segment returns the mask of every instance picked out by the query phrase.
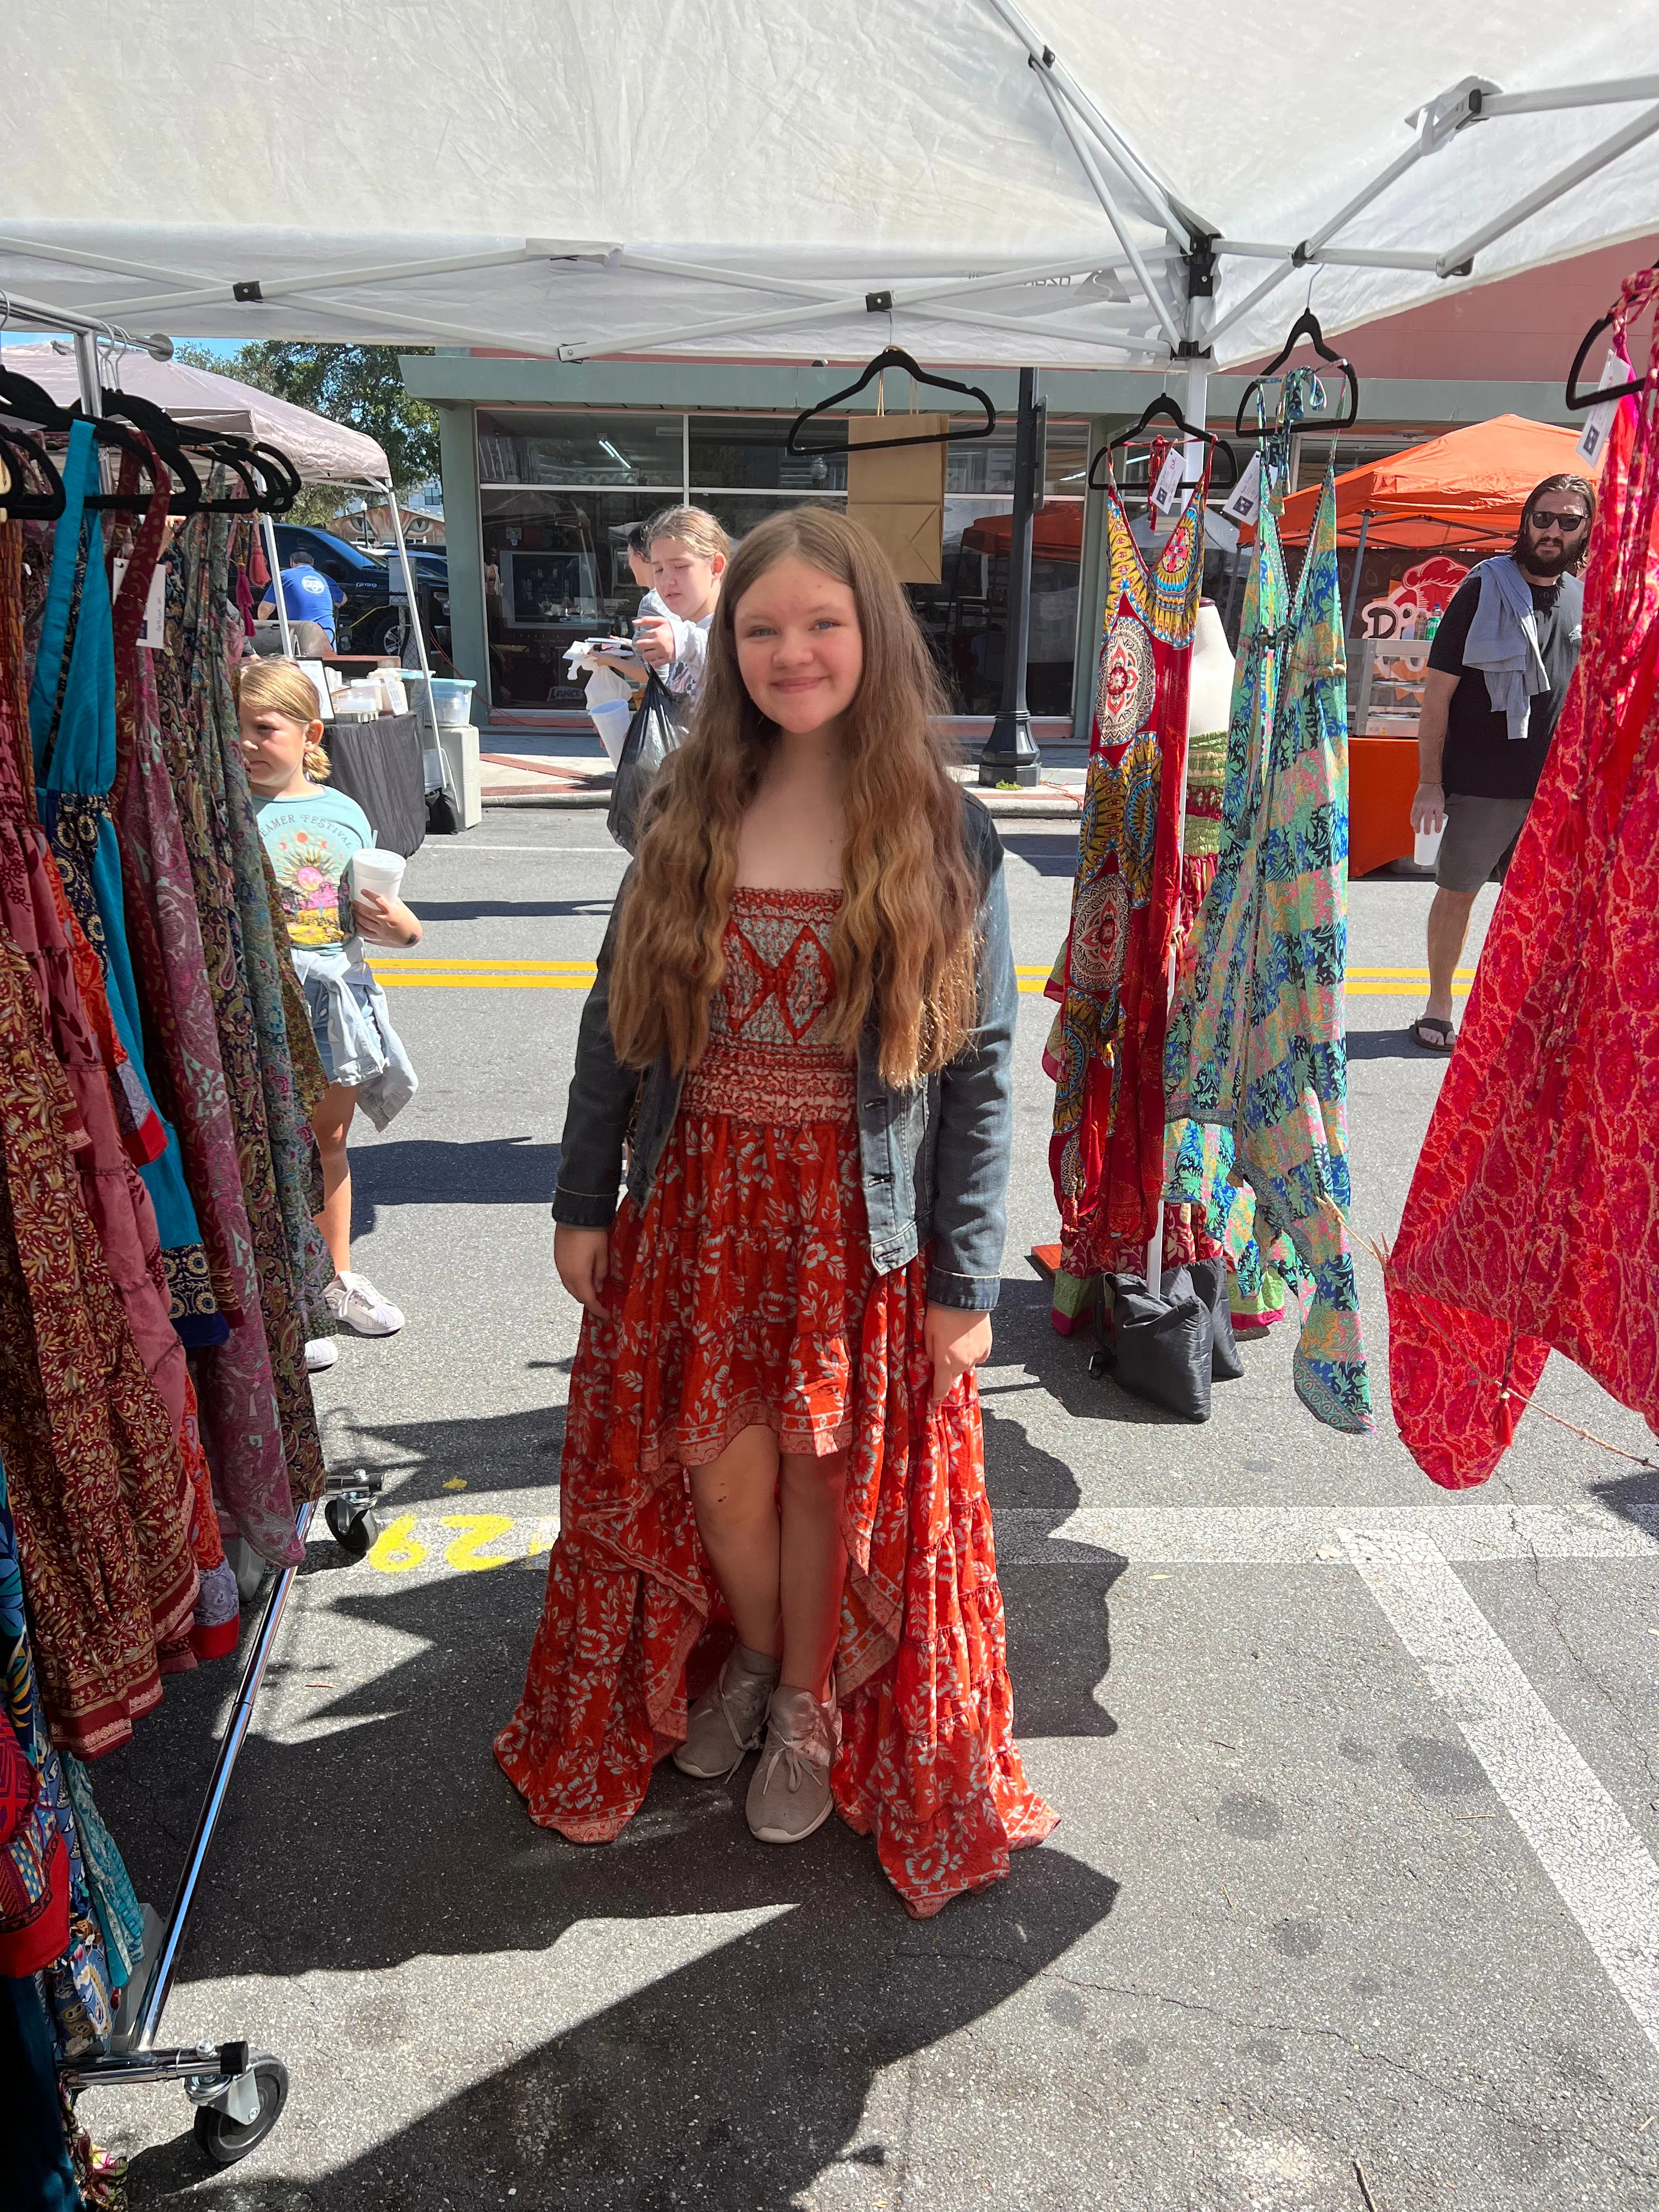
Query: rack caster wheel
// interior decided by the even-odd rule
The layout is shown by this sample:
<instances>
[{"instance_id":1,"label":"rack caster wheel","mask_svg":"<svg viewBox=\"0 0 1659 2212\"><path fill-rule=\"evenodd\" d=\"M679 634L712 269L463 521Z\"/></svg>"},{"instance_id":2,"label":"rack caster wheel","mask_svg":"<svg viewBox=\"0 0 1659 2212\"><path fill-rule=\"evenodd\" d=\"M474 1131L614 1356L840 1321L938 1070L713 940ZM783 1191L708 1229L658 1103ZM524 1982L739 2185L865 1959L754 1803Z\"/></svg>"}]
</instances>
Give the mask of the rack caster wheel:
<instances>
[{"instance_id":1,"label":"rack caster wheel","mask_svg":"<svg viewBox=\"0 0 1659 2212\"><path fill-rule=\"evenodd\" d=\"M194 2135L209 2161L221 2168L235 2163L262 2142L275 2126L283 2109L289 2089L289 2072L282 2061L269 2053L254 2054L249 2063L249 2071L231 2086L231 2100L251 2114L242 2120L220 2105L199 2105L194 2115Z\"/></svg>"},{"instance_id":2,"label":"rack caster wheel","mask_svg":"<svg viewBox=\"0 0 1659 2212\"><path fill-rule=\"evenodd\" d=\"M325 1508L326 1522L337 1543L353 1559L362 1559L372 1547L380 1533L379 1521L372 1507L353 1507L343 1499L330 1498Z\"/></svg>"}]
</instances>

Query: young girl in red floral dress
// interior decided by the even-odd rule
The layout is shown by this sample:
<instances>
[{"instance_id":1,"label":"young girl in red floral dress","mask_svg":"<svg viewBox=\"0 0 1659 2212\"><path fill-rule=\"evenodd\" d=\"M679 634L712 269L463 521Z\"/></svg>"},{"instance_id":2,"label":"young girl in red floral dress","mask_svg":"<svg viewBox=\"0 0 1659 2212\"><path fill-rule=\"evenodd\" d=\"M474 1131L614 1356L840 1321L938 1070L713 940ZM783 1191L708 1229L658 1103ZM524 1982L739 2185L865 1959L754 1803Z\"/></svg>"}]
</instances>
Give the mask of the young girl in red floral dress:
<instances>
[{"instance_id":1,"label":"young girl in red floral dress","mask_svg":"<svg viewBox=\"0 0 1659 2212\"><path fill-rule=\"evenodd\" d=\"M660 777L583 1014L554 1206L558 1273L585 1308L562 1466L562 1523L522 1701L495 1749L535 1820L579 1842L612 1839L641 1802L659 1757L699 1778L726 1778L757 1747L746 1813L763 1842L802 1842L833 1810L867 1834L908 1910L921 1916L1007 1873L1010 1850L1043 1838L1055 1817L1027 1787L1015 1743L974 1369L990 1352L1012 1137L1011 1050L1017 1003L1000 842L986 813L952 780L932 719L944 709L928 650L883 553L860 525L817 507L776 514L743 540L719 601L694 727Z\"/></svg>"}]
</instances>

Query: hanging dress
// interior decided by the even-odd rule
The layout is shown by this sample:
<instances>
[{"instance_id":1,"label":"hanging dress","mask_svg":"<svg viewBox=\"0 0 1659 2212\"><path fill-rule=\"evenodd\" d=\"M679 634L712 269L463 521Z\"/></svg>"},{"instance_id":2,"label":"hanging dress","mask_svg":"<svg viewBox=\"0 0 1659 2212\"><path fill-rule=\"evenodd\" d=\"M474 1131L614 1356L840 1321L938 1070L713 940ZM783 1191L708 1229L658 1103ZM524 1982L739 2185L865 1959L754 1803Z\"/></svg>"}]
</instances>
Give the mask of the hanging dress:
<instances>
[{"instance_id":1,"label":"hanging dress","mask_svg":"<svg viewBox=\"0 0 1659 2212\"><path fill-rule=\"evenodd\" d=\"M874 1833L879 1861L911 1913L922 1917L1008 1873L1010 1850L1047 1836L1055 1818L1027 1786L1016 1746L977 1398L971 1374L935 1409L924 1339L927 1255L878 1276L870 1259L856 1121L856 1069L821 1042L835 981L829 940L842 894L735 890L708 1053L685 1081L680 1109L643 1210L624 1200L611 1235L607 1322L583 1317L561 1469L561 1525L521 1704L495 1750L535 1820L580 1842L611 1840L643 1800L653 1765L685 1735L689 1661L694 1694L732 1638L723 1601L698 1535L685 1468L713 1462L746 1426L767 1425L787 1453L848 1455L843 1520L848 1560L834 1675L843 1734L831 1781L837 1811L859 1833Z\"/></svg>"},{"instance_id":2,"label":"hanging dress","mask_svg":"<svg viewBox=\"0 0 1659 2212\"><path fill-rule=\"evenodd\" d=\"M324 1477L321 1450L304 1362L307 1317L295 1287L291 1248L278 1188L274 1143L246 957L238 878L228 859L231 827L226 800L216 659L222 674L224 647L220 603L216 600L214 537L226 530L225 518L198 514L180 530L167 570L167 650L151 663L160 694L159 733L192 889L249 1236L248 1251L258 1295L226 1344L204 1357L202 1408L204 1438L238 1530L270 1561L290 1565L302 1555L294 1531L294 1498L316 1495ZM245 1469L233 1497L228 1470L234 1463ZM222 544L216 556L222 580L228 557Z\"/></svg>"},{"instance_id":3,"label":"hanging dress","mask_svg":"<svg viewBox=\"0 0 1659 2212\"><path fill-rule=\"evenodd\" d=\"M1350 1201L1346 1115L1345 977L1347 830L1346 668L1336 562L1334 478L1328 471L1296 592L1290 591L1271 500L1263 502L1242 623L1217 873L1181 962L1166 1049L1165 1085L1170 1118L1216 1125L1224 1134L1219 1172L1248 1183L1255 1196L1254 1236L1261 1243L1285 1237L1312 1277L1313 1293L1292 1364L1297 1393L1318 1419L1340 1430L1367 1434L1374 1427L1346 1218Z\"/></svg>"},{"instance_id":4,"label":"hanging dress","mask_svg":"<svg viewBox=\"0 0 1659 2212\"><path fill-rule=\"evenodd\" d=\"M1617 403L1586 568L1582 656L1497 906L1384 1276L1390 1314L1390 1395L1402 1439L1426 1474L1451 1488L1483 1481L1499 1462L1554 1346L1659 1433L1659 344L1655 344L1641 395ZM1659 295L1659 274L1645 270L1624 284L1612 338L1623 343L1629 321Z\"/></svg>"},{"instance_id":5,"label":"hanging dress","mask_svg":"<svg viewBox=\"0 0 1659 2212\"><path fill-rule=\"evenodd\" d=\"M77 919L100 957L114 1025L127 1063L121 1094L131 1109L131 1146L155 1207L174 1328L185 1346L221 1342L228 1328L213 1297L204 1254L174 1134L156 1113L144 1071L137 994L126 942L119 851L107 799L116 769L113 635L100 515L84 504L98 486L98 459L90 423L76 422L63 468L65 507L55 529L52 567L29 701L37 805Z\"/></svg>"},{"instance_id":6,"label":"hanging dress","mask_svg":"<svg viewBox=\"0 0 1659 2212\"><path fill-rule=\"evenodd\" d=\"M1176 921L1182 862L1177 820L1187 770L1188 671L1201 593L1206 477L1193 489L1152 567L1145 565L1115 483L1105 485L1109 579L1056 1048L1057 1073L1050 1164L1060 1217L1061 1268L1073 1279L1121 1271L1141 1275L1162 1191L1164 1140L1163 1054L1168 999L1167 957Z\"/></svg>"}]
</instances>

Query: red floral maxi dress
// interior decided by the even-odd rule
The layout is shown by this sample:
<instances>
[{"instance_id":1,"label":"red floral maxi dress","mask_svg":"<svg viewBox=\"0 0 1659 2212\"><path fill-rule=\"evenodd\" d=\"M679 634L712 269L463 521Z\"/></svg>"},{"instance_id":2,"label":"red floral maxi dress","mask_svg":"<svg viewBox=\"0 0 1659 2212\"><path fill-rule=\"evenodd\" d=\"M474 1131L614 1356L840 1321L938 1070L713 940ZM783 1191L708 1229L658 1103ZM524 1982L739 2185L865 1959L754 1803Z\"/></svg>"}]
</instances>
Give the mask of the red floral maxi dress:
<instances>
[{"instance_id":1,"label":"red floral maxi dress","mask_svg":"<svg viewBox=\"0 0 1659 2212\"><path fill-rule=\"evenodd\" d=\"M561 1526L522 1701L495 1749L536 1821L581 1843L612 1840L643 1800L653 1765L685 1735L688 1662L698 1688L732 1641L729 1618L696 1530L685 1468L713 1462L745 1426L766 1425L790 1453L848 1455L843 1525L849 1560L835 1673L844 1735L832 1778L837 1811L858 1832L874 1834L880 1862L910 1911L921 1917L1008 1873L1010 1850L1043 1839L1056 1817L1027 1787L1016 1746L976 1390L969 1375L934 1409L923 1340L927 1255L878 1276L869 1255L856 1123L856 1067L821 1042L835 981L828 941L842 894L738 889L725 940L726 971L703 1061L685 1079L680 1109L643 1209L625 1200L612 1231L606 1322L583 1317L561 1468Z\"/></svg>"}]
</instances>

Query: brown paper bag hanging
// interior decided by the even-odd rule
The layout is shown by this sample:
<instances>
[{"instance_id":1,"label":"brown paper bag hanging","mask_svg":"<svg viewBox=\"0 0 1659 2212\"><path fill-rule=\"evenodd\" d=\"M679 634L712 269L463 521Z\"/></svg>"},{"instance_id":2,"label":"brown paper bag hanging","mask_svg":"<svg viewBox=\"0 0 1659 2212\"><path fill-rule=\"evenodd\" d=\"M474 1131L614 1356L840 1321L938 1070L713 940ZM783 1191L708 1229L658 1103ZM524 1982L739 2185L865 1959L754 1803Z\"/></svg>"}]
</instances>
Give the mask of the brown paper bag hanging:
<instances>
[{"instance_id":1,"label":"brown paper bag hanging","mask_svg":"<svg viewBox=\"0 0 1659 2212\"><path fill-rule=\"evenodd\" d=\"M943 443L894 446L899 439L939 436L948 426L949 416L934 412L854 416L848 425L848 512L872 531L890 558L900 582L939 584L942 578L942 544L946 448Z\"/></svg>"},{"instance_id":2,"label":"brown paper bag hanging","mask_svg":"<svg viewBox=\"0 0 1659 2212\"><path fill-rule=\"evenodd\" d=\"M940 413L889 414L852 417L849 422L847 490L849 507L873 503L942 501L945 494L946 447L943 443L890 447L894 439L943 436L950 418Z\"/></svg>"}]
</instances>

